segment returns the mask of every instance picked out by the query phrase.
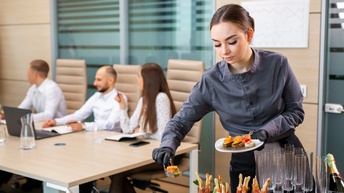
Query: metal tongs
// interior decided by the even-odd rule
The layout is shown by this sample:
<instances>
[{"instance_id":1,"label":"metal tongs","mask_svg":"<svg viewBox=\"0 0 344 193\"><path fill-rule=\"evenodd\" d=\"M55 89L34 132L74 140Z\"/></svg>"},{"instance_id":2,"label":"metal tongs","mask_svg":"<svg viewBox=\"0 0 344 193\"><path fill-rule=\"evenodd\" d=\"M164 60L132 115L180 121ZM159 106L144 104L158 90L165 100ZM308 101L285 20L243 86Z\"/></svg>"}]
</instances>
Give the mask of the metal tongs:
<instances>
[{"instance_id":1,"label":"metal tongs","mask_svg":"<svg viewBox=\"0 0 344 193\"><path fill-rule=\"evenodd\" d=\"M163 167L164 165L164 171L166 176L169 177L174 178L179 176L181 172L180 172L178 168L177 167L177 171L176 169L177 173L173 173L168 170L167 169L168 166L174 166L173 161L170 157L170 165L167 165L167 167L164 163Z\"/></svg>"}]
</instances>

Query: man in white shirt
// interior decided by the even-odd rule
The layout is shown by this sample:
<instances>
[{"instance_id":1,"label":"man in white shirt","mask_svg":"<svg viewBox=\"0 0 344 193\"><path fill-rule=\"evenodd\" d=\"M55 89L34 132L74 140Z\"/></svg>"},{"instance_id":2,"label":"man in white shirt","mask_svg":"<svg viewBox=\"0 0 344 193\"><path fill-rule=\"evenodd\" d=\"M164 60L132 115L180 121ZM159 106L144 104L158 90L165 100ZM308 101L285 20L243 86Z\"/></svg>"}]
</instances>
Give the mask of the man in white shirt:
<instances>
[{"instance_id":1,"label":"man in white shirt","mask_svg":"<svg viewBox=\"0 0 344 193\"><path fill-rule=\"evenodd\" d=\"M46 120L64 116L66 115L66 105L64 96L61 90L57 84L53 81L48 78L49 66L47 62L43 60L33 60L29 65L27 70L27 74L28 82L32 85L27 92L26 96L17 108L31 109L35 112L33 116L35 122L42 122ZM27 178L26 183L21 186L21 191L26 192L30 191L36 187L40 187L42 182L40 181L29 178ZM7 183L12 176L12 173L0 171L0 189L1 185Z\"/></svg>"},{"instance_id":2,"label":"man in white shirt","mask_svg":"<svg viewBox=\"0 0 344 193\"><path fill-rule=\"evenodd\" d=\"M49 66L46 61L40 60L33 60L29 65L27 71L27 77L30 84L32 84L27 93L25 98L20 104L17 108L32 109L36 112L33 117L35 122L42 122L48 119L58 118L66 115L66 104L64 96L61 90L57 84L53 81L47 78L49 70Z\"/></svg>"},{"instance_id":3,"label":"man in white shirt","mask_svg":"<svg viewBox=\"0 0 344 193\"><path fill-rule=\"evenodd\" d=\"M94 84L98 91L89 98L83 106L72 114L59 118L52 120L48 120L44 122L43 127L49 127L62 124L70 124L73 130L76 131L84 129L89 130L92 128L93 123L80 123L80 121L83 121L93 113L94 117L94 122L97 126L98 129L108 130L121 131L120 124L120 104L114 99L119 93L115 88L115 84L117 76L116 71L110 66L102 66L96 73ZM79 192L82 193L91 192L93 186L93 182L87 182L79 186ZM122 93L121 93L125 98L127 105L127 97Z\"/></svg>"},{"instance_id":4,"label":"man in white shirt","mask_svg":"<svg viewBox=\"0 0 344 193\"><path fill-rule=\"evenodd\" d=\"M57 125L66 124L70 124L75 131L84 129L89 130L91 129L91 123L80 123L90 116L93 112L94 118L94 122L97 126L98 129L106 130L110 130L121 131L120 126L119 120L120 116L120 110L119 103L113 99L118 95L118 91L115 88L115 84L117 75L115 70L110 66L102 66L96 73L94 84L98 91L89 98L83 106L72 114L59 118L55 119L51 119L44 122L43 127L49 127ZM127 100L126 96L124 100Z\"/></svg>"}]
</instances>

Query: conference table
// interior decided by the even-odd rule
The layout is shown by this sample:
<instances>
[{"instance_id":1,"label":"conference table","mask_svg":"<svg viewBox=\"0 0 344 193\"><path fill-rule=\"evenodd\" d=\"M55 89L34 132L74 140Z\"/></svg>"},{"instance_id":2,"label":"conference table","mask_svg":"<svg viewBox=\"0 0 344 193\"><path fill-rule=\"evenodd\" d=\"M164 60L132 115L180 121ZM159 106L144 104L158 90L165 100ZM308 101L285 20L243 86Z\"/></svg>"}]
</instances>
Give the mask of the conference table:
<instances>
[{"instance_id":1,"label":"conference table","mask_svg":"<svg viewBox=\"0 0 344 193\"><path fill-rule=\"evenodd\" d=\"M39 140L36 140L36 147L29 150L20 150L19 137L10 136L5 144L0 146L0 170L6 171L42 181L48 187L67 192L71 192L75 193L79 191L78 185L105 177L152 163L154 162L151 157L151 153L153 149L159 146L159 141L143 139L150 142L148 145L137 147L132 147L128 145L134 141L116 141L104 140L99 143L92 142L93 133L89 131L82 131ZM176 154L190 153L190 174L194 174L198 169L198 144L182 143L177 150ZM98 131L98 135L101 135L103 138L120 133L109 131ZM192 177L190 177L190 192L197 193L197 188L193 183Z\"/></svg>"}]
</instances>

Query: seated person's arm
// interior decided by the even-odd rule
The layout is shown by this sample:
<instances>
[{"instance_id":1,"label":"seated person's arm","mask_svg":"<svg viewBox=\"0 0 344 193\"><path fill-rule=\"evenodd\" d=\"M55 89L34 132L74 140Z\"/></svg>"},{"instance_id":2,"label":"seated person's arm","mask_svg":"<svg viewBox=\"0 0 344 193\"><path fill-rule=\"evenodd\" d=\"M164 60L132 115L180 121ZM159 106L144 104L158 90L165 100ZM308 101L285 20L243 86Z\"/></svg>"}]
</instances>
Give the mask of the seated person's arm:
<instances>
[{"instance_id":1,"label":"seated person's arm","mask_svg":"<svg viewBox=\"0 0 344 193\"><path fill-rule=\"evenodd\" d=\"M4 111L2 110L0 110L0 120L6 119L5 118Z\"/></svg>"}]
</instances>

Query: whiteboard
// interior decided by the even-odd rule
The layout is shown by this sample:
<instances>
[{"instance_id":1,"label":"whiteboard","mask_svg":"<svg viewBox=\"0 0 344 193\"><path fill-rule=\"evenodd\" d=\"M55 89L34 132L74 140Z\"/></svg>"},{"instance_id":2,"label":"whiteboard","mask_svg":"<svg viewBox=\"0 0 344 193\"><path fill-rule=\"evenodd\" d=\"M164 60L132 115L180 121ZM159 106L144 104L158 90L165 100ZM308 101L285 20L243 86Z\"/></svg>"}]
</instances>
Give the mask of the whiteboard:
<instances>
[{"instance_id":1,"label":"whiteboard","mask_svg":"<svg viewBox=\"0 0 344 193\"><path fill-rule=\"evenodd\" d=\"M241 5L248 11L255 21L255 32L251 47L272 48L304 48L308 47L309 14L309 0L264 0L260 1L252 1L242 2Z\"/></svg>"}]
</instances>

